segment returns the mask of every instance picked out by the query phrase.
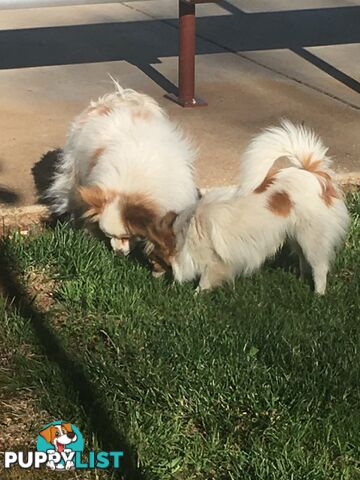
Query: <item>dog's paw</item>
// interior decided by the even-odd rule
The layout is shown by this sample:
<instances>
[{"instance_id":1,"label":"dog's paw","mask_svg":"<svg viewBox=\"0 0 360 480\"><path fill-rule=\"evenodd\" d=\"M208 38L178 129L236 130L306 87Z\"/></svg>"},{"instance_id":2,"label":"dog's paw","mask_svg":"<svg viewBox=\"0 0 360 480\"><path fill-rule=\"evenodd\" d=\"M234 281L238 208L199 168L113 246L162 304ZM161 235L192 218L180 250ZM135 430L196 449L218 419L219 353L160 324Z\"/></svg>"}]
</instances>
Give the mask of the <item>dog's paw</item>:
<instances>
[{"instance_id":1,"label":"dog's paw","mask_svg":"<svg viewBox=\"0 0 360 480\"><path fill-rule=\"evenodd\" d=\"M212 287L206 283L207 284L203 283L200 282L196 288L195 291L195 295L200 294L198 293L203 293L210 292L212 289Z\"/></svg>"}]
</instances>

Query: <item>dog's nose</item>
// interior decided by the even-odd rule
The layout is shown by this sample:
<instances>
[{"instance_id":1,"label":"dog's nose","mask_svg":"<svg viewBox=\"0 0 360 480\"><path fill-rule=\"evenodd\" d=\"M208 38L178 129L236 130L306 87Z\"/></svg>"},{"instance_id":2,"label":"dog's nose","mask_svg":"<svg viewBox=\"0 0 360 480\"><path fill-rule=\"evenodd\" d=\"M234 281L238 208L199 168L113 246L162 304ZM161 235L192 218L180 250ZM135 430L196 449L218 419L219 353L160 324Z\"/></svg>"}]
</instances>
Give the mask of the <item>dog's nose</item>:
<instances>
[{"instance_id":1,"label":"dog's nose","mask_svg":"<svg viewBox=\"0 0 360 480\"><path fill-rule=\"evenodd\" d=\"M73 432L68 432L67 435L70 439L73 439L75 437L75 433Z\"/></svg>"}]
</instances>

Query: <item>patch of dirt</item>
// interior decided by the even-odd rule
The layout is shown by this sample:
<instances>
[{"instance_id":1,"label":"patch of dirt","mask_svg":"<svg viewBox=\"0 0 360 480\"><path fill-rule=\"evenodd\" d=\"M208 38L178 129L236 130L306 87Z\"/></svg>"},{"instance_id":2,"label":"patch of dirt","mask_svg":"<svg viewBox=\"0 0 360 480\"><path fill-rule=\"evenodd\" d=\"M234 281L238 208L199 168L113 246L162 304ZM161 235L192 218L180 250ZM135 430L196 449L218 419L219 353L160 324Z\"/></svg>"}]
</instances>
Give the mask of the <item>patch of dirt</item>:
<instances>
[{"instance_id":1,"label":"patch of dirt","mask_svg":"<svg viewBox=\"0 0 360 480\"><path fill-rule=\"evenodd\" d=\"M38 409L36 399L32 391L18 390L12 394L8 393L0 394L0 451L11 450L24 450L36 448L35 447L39 427L49 422L50 416L48 412Z\"/></svg>"},{"instance_id":2,"label":"patch of dirt","mask_svg":"<svg viewBox=\"0 0 360 480\"><path fill-rule=\"evenodd\" d=\"M40 269L35 269L35 268L26 272L25 278L25 282L26 288L29 294L30 298L33 298L36 304L41 310L46 311L52 307L54 303L53 293L55 288L56 283L54 279L50 277L50 273L46 268Z\"/></svg>"}]
</instances>

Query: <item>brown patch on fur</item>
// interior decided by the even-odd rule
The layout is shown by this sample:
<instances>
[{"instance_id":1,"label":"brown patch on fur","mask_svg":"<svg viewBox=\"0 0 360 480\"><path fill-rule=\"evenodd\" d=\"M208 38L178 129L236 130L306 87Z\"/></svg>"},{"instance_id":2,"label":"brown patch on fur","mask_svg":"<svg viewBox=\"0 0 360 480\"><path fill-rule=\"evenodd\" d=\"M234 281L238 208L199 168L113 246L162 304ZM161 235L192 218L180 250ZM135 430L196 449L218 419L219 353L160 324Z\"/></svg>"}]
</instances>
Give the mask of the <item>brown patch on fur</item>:
<instances>
[{"instance_id":1,"label":"brown patch on fur","mask_svg":"<svg viewBox=\"0 0 360 480\"><path fill-rule=\"evenodd\" d=\"M101 157L105 150L105 147L99 147L94 151L89 160L88 174L90 174L90 173L95 166L99 158Z\"/></svg>"},{"instance_id":2,"label":"brown patch on fur","mask_svg":"<svg viewBox=\"0 0 360 480\"><path fill-rule=\"evenodd\" d=\"M321 184L322 190L321 198L329 208L332 204L334 198L339 198L339 194L334 185L330 176L330 175L325 172L317 172L316 174L317 176L322 178Z\"/></svg>"},{"instance_id":3,"label":"brown patch on fur","mask_svg":"<svg viewBox=\"0 0 360 480\"><path fill-rule=\"evenodd\" d=\"M153 248L149 256L150 260L157 271L155 265L159 266L165 270L171 266L171 260L175 253L176 245L176 238L172 227L177 215L174 211L169 211L161 220L156 223L150 224L147 237L152 244Z\"/></svg>"},{"instance_id":4,"label":"brown patch on fur","mask_svg":"<svg viewBox=\"0 0 360 480\"><path fill-rule=\"evenodd\" d=\"M79 187L78 190L79 195L83 203L88 207L83 215L83 217L88 219L92 221L97 221L98 217L103 210L106 204L112 201L116 197L116 192L105 190L98 185L89 186Z\"/></svg>"},{"instance_id":5,"label":"brown patch on fur","mask_svg":"<svg viewBox=\"0 0 360 480\"><path fill-rule=\"evenodd\" d=\"M321 185L322 190L321 197L325 203L329 208L332 204L334 198L339 198L339 193L335 187L330 174L320 169L322 162L318 160L314 161L313 162L312 155L309 155L303 162L304 167L303 168L307 171L316 175Z\"/></svg>"},{"instance_id":6,"label":"brown patch on fur","mask_svg":"<svg viewBox=\"0 0 360 480\"><path fill-rule=\"evenodd\" d=\"M284 217L287 217L290 213L292 206L292 202L287 192L283 191L279 191L272 193L268 200L268 208L276 215Z\"/></svg>"},{"instance_id":7,"label":"brown patch on fur","mask_svg":"<svg viewBox=\"0 0 360 480\"><path fill-rule=\"evenodd\" d=\"M312 154L308 155L303 161L303 168L311 173L317 173L322 162L318 160L314 161L313 160Z\"/></svg>"},{"instance_id":8,"label":"brown patch on fur","mask_svg":"<svg viewBox=\"0 0 360 480\"><path fill-rule=\"evenodd\" d=\"M254 191L256 193L262 193L266 191L275 181L276 179L276 175L279 170L277 169L271 169L268 173L263 181Z\"/></svg>"},{"instance_id":9,"label":"brown patch on fur","mask_svg":"<svg viewBox=\"0 0 360 480\"><path fill-rule=\"evenodd\" d=\"M150 224L154 223L159 219L160 215L159 209L155 202L147 196L139 193L122 195L121 200L121 213L123 222L130 235L143 237L147 237L147 231Z\"/></svg>"},{"instance_id":10,"label":"brown patch on fur","mask_svg":"<svg viewBox=\"0 0 360 480\"><path fill-rule=\"evenodd\" d=\"M129 234L147 239L150 242L151 248L148 254L149 259L154 271L158 272L167 270L170 264L171 258L175 250L175 236L171 227L177 215L173 212L168 212L165 216L161 218L159 209L155 202L144 195L137 194L123 196L121 201L122 205L121 212L123 222Z\"/></svg>"}]
</instances>

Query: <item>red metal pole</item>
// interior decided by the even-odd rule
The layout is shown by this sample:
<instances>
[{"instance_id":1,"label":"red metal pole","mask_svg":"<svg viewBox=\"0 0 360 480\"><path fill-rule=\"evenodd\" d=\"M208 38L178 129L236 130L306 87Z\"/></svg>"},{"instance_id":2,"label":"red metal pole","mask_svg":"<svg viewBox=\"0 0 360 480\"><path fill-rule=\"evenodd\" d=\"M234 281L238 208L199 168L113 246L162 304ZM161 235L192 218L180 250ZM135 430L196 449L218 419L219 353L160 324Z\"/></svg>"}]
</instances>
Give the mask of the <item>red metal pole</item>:
<instances>
[{"instance_id":1,"label":"red metal pole","mask_svg":"<svg viewBox=\"0 0 360 480\"><path fill-rule=\"evenodd\" d=\"M179 98L185 105L192 104L195 96L195 44L196 40L195 21L195 5L181 0L179 2L179 83Z\"/></svg>"},{"instance_id":2,"label":"red metal pole","mask_svg":"<svg viewBox=\"0 0 360 480\"><path fill-rule=\"evenodd\" d=\"M195 64L196 42L196 29L195 0L179 0L179 64L178 68L179 86L179 92L178 97L171 95L166 95L166 97L185 107L206 106L206 102L200 99L195 97Z\"/></svg>"}]
</instances>

